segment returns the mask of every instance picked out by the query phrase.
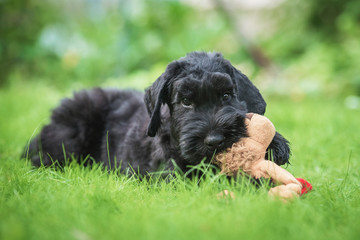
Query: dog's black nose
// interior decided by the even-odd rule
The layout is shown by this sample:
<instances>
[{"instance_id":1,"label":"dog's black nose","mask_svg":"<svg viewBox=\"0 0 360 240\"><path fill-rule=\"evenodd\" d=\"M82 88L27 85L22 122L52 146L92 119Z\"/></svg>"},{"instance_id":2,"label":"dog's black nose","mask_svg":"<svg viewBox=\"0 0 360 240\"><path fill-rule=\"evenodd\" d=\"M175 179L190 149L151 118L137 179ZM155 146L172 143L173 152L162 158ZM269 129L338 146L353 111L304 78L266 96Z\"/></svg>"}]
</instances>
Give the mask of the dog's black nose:
<instances>
[{"instance_id":1,"label":"dog's black nose","mask_svg":"<svg viewBox=\"0 0 360 240\"><path fill-rule=\"evenodd\" d=\"M216 148L223 144L224 138L224 136L220 134L211 134L207 136L204 141L207 146L212 148Z\"/></svg>"}]
</instances>

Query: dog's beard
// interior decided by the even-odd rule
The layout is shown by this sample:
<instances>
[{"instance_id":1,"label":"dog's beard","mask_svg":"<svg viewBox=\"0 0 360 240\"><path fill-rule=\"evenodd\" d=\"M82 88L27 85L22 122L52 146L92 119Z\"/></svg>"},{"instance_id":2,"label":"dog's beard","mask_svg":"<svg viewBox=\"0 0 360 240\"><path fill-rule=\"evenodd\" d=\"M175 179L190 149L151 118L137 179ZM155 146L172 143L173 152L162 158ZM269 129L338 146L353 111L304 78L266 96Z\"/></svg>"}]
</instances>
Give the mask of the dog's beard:
<instances>
[{"instance_id":1,"label":"dog's beard","mask_svg":"<svg viewBox=\"0 0 360 240\"><path fill-rule=\"evenodd\" d=\"M210 162L215 154L223 151L230 147L242 137L246 137L246 128L244 123L245 113L230 107L222 109L215 114L215 116L210 114L198 113L183 121L179 136L180 149L182 157L188 162L192 164L196 164L205 159L206 162ZM216 132L224 136L224 141L221 145L214 149L209 147L205 144L204 140L210 132Z\"/></svg>"}]
</instances>

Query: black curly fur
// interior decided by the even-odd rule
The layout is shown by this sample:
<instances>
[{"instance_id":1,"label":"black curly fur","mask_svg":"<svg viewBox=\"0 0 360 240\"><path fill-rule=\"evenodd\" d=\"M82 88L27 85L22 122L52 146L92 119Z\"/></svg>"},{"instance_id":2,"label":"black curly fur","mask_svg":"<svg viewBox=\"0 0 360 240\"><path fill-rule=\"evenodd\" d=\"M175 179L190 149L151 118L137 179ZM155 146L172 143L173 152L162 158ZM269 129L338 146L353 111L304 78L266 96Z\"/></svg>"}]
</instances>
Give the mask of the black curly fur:
<instances>
[{"instance_id":1,"label":"black curly fur","mask_svg":"<svg viewBox=\"0 0 360 240\"><path fill-rule=\"evenodd\" d=\"M119 166L124 170L130 167L137 172L143 173L156 171L160 166L170 169L174 168L172 159L184 172L189 164L193 165L198 163L205 158L210 159L216 151L222 151L247 134L244 123L245 113L250 112L261 114L265 113L266 104L258 90L245 75L236 69L218 53L193 52L182 58L169 64L166 70L144 94L136 91L124 91L98 88L75 93L73 98L63 100L60 106L53 111L50 124L46 125L38 136L30 142L28 156L36 166L45 165L51 165L56 159L60 165L65 163L67 158L84 159L89 157L112 167ZM273 160L280 165L288 162L290 151L288 141L277 132L269 147L273 152Z\"/></svg>"}]
</instances>

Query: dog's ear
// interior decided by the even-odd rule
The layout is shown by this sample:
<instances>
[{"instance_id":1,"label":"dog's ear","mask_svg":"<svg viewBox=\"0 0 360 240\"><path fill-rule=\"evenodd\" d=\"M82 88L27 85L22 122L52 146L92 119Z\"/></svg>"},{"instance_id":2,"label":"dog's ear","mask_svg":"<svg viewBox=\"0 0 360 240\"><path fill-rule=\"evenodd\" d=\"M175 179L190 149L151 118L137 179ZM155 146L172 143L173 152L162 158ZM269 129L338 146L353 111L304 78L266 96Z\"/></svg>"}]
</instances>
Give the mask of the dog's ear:
<instances>
[{"instance_id":1,"label":"dog's ear","mask_svg":"<svg viewBox=\"0 0 360 240\"><path fill-rule=\"evenodd\" d=\"M181 65L179 61L174 61L168 65L166 70L153 84L153 85L146 89L144 100L149 114L151 118L150 121L147 132L147 136L153 137L155 136L161 124L161 108L162 104L166 104L170 105L171 97L171 87L172 81L178 74L181 70Z\"/></svg>"},{"instance_id":2,"label":"dog's ear","mask_svg":"<svg viewBox=\"0 0 360 240\"><path fill-rule=\"evenodd\" d=\"M258 113L259 114L264 115L266 108L266 103L263 98L259 91L248 78L248 77L235 68L233 66L233 74L235 81L235 82L237 89L237 96L239 100L239 101L243 101L246 102L247 106L248 112Z\"/></svg>"}]
</instances>

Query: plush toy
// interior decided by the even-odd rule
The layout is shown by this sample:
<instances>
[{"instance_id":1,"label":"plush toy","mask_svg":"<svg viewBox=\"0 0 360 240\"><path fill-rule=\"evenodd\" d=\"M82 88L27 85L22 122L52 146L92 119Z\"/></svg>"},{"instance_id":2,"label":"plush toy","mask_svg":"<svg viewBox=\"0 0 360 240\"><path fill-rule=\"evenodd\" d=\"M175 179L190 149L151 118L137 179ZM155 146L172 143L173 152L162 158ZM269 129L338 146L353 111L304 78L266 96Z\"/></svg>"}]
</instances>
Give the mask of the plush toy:
<instances>
[{"instance_id":1,"label":"plush toy","mask_svg":"<svg viewBox=\"0 0 360 240\"><path fill-rule=\"evenodd\" d=\"M310 183L303 179L297 179L290 173L273 162L265 159L266 151L275 134L275 128L271 121L262 115L249 113L246 115L245 124L246 124L248 137L242 139L236 143L224 153L220 153L215 156L215 163L221 168L221 172L231 176L236 175L240 169L245 173L257 179L262 177L271 179L277 186L270 189L268 194L271 196L277 196L285 200L294 198L296 196L301 196L313 188Z\"/></svg>"}]
</instances>

